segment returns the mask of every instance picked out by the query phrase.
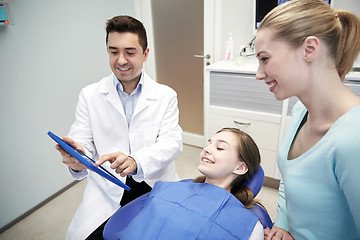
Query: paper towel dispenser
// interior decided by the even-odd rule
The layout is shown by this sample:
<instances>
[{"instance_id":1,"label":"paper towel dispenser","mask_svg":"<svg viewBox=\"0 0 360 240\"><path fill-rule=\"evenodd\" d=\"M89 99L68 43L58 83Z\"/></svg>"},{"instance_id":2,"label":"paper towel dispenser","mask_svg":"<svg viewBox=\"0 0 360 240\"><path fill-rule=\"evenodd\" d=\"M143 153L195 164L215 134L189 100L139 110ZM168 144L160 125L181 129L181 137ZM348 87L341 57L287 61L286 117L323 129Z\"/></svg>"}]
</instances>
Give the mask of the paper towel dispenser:
<instances>
[{"instance_id":1,"label":"paper towel dispenser","mask_svg":"<svg viewBox=\"0 0 360 240\"><path fill-rule=\"evenodd\" d=\"M9 23L9 21L7 12L6 3L4 1L0 1L0 25L8 25Z\"/></svg>"}]
</instances>

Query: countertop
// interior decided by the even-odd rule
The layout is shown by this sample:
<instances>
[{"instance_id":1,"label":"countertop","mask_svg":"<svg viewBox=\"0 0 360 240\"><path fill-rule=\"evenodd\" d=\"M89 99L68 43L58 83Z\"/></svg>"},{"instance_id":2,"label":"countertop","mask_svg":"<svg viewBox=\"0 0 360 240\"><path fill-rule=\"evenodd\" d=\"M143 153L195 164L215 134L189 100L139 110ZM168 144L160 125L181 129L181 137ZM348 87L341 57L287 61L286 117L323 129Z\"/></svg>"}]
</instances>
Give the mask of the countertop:
<instances>
[{"instance_id":1,"label":"countertop","mask_svg":"<svg viewBox=\"0 0 360 240\"><path fill-rule=\"evenodd\" d=\"M217 62L206 67L205 69L209 71L224 72L236 73L251 74L256 74L256 73L258 66L258 60L253 56L249 57L245 57L239 58L238 59L234 61L230 61L226 60ZM358 71L351 71L346 77L347 80L356 81L360 81L360 72Z\"/></svg>"},{"instance_id":2,"label":"countertop","mask_svg":"<svg viewBox=\"0 0 360 240\"><path fill-rule=\"evenodd\" d=\"M258 66L258 60L254 57L243 57L245 58L240 58L234 61L230 61L226 60L217 62L206 67L205 69L210 71L227 72L239 73L252 74L256 74L256 73Z\"/></svg>"}]
</instances>

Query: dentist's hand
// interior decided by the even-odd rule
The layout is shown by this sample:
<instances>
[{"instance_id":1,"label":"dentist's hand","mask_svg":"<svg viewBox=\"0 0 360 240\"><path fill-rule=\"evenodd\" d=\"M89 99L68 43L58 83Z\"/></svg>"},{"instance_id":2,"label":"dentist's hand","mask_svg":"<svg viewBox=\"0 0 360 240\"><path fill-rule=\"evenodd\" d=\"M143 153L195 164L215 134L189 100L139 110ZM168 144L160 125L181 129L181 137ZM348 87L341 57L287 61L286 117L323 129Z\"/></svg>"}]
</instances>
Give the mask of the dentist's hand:
<instances>
[{"instance_id":1,"label":"dentist's hand","mask_svg":"<svg viewBox=\"0 0 360 240\"><path fill-rule=\"evenodd\" d=\"M95 165L98 166L102 164L107 161L108 161L112 164L110 164L110 168L115 170L115 172L120 174L121 177L124 177L130 174L131 174L137 170L137 165L134 159L129 156L126 155L121 152L113 152L115 153L106 154L102 156L96 161Z\"/></svg>"},{"instance_id":2,"label":"dentist's hand","mask_svg":"<svg viewBox=\"0 0 360 240\"><path fill-rule=\"evenodd\" d=\"M80 162L75 158L73 157L57 144L56 147L56 148L61 154L63 158L62 161L65 164L70 168L75 171L81 171L87 168ZM62 138L65 142L72 144L78 151L84 152L84 148L79 144L77 143L72 139L66 136Z\"/></svg>"}]
</instances>

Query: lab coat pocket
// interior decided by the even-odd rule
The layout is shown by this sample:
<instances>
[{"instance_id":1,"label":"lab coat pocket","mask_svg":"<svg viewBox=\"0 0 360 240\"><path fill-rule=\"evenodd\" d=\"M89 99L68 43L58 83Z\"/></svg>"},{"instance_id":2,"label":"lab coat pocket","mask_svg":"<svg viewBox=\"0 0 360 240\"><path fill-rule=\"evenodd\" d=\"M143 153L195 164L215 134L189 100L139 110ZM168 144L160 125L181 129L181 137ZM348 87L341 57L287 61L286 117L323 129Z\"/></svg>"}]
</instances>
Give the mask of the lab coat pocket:
<instances>
[{"instance_id":1,"label":"lab coat pocket","mask_svg":"<svg viewBox=\"0 0 360 240\"><path fill-rule=\"evenodd\" d=\"M160 123L154 122L143 122L141 127L139 126L137 126L136 130L134 127L134 139L137 144L135 145L142 145L143 147L150 146L150 145L155 143L159 134L160 128Z\"/></svg>"}]
</instances>

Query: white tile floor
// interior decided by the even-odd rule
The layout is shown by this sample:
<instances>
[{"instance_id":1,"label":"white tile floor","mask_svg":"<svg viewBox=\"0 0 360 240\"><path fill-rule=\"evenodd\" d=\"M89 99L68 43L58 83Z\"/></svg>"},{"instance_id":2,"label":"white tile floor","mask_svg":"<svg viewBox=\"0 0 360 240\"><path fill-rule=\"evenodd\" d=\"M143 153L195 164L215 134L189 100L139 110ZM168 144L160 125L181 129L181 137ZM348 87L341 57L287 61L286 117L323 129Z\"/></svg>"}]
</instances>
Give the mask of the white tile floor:
<instances>
[{"instance_id":1,"label":"white tile floor","mask_svg":"<svg viewBox=\"0 0 360 240\"><path fill-rule=\"evenodd\" d=\"M67 228L72 218L72 217L81 201L84 188L86 184L86 179L78 183L21 221L0 235L0 240L50 240L64 239ZM199 175L197 167L201 150L202 149L184 144L184 151L179 156L176 161L178 172L181 179L193 178ZM264 186L258 195L257 198L267 209L272 220L276 220L276 211L278 191L276 189Z\"/></svg>"}]
</instances>

